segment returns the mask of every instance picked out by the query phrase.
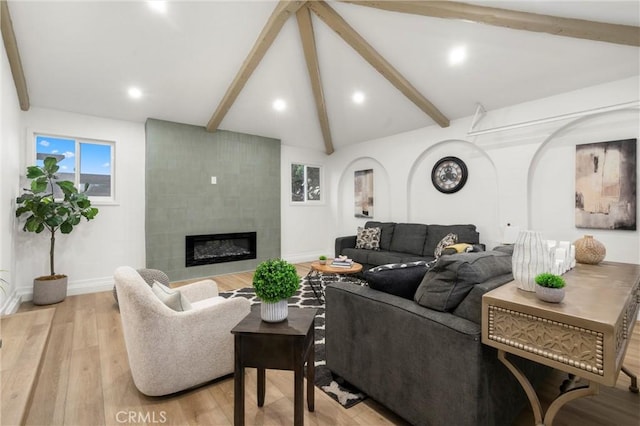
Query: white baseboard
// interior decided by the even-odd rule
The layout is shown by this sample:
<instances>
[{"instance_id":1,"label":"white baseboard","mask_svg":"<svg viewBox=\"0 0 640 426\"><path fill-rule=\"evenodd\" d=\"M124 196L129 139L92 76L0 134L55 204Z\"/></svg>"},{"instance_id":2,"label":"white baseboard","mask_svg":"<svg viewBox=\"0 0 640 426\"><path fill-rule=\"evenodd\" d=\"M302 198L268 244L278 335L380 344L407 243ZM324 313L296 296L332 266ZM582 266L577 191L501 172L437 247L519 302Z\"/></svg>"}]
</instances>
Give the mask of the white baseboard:
<instances>
[{"instance_id":1,"label":"white baseboard","mask_svg":"<svg viewBox=\"0 0 640 426\"><path fill-rule=\"evenodd\" d=\"M18 295L17 290L14 289L11 294L8 295L0 309L0 315L9 315L15 313L18 309L22 300L20 296Z\"/></svg>"},{"instance_id":2,"label":"white baseboard","mask_svg":"<svg viewBox=\"0 0 640 426\"><path fill-rule=\"evenodd\" d=\"M111 291L114 285L114 281L112 276L85 280L74 281L68 283L67 292L68 296L93 293L107 291ZM22 288L21 294L20 294L22 301L29 301L33 299L33 289L32 288Z\"/></svg>"}]
</instances>

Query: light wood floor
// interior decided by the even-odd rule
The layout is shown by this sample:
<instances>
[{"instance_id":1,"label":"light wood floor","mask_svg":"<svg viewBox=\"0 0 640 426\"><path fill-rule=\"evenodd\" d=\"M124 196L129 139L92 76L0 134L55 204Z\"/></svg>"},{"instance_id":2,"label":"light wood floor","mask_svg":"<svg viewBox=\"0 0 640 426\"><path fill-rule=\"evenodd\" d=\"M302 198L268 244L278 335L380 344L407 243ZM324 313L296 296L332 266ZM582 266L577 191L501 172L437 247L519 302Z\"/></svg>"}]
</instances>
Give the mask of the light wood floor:
<instances>
[{"instance_id":1,"label":"light wood floor","mask_svg":"<svg viewBox=\"0 0 640 426\"><path fill-rule=\"evenodd\" d=\"M131 377L120 322L120 317L111 292L66 297L62 303L57 304L50 337L41 372L26 421L27 425L71 425L76 426L138 424L193 425L233 425L233 381L231 376L193 390L167 397L155 398L147 397L137 392ZM637 426L640 422L640 397L627 391L629 379L622 373L615 388L601 387L599 395L571 402L561 410L556 418L555 426L593 426L600 425ZM293 424L293 372L267 370L266 404L261 409L256 406L256 370L249 369L246 384L246 424L279 425ZM315 412L309 413L305 410L305 425L406 425L401 419L370 399L349 409L344 409L321 391L316 390ZM252 273L239 273L215 277L221 291L251 286ZM640 324L634 331L624 364L636 373L640 373ZM544 405L557 395L557 389L564 376L559 372L544 383L541 397ZM530 410L525 409L516 421L515 426L534 425ZM27 311L46 308L24 303L19 311ZM309 269L309 263L297 265L299 274L305 276Z\"/></svg>"}]
</instances>

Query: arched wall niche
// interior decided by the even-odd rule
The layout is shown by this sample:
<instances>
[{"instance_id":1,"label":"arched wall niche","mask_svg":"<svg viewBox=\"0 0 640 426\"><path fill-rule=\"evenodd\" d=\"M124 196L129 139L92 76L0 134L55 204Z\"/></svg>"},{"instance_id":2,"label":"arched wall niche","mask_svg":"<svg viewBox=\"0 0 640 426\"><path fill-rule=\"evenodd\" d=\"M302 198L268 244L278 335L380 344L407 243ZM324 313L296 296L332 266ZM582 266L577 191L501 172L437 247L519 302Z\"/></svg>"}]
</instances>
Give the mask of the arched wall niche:
<instances>
[{"instance_id":1,"label":"arched wall niche","mask_svg":"<svg viewBox=\"0 0 640 426\"><path fill-rule=\"evenodd\" d=\"M428 147L417 157L412 166L407 181L407 209L409 222L432 224L459 224L468 223L476 225L480 234L481 241L490 248L496 245L501 239L498 214L499 207L497 171L494 163L484 150L470 142L462 140L444 140ZM469 177L465 186L458 192L451 194L443 194L434 187L431 181L432 168L439 159L446 156L455 156L464 161L468 169Z\"/></svg>"},{"instance_id":2,"label":"arched wall niche","mask_svg":"<svg viewBox=\"0 0 640 426\"><path fill-rule=\"evenodd\" d=\"M640 131L640 115L637 107L579 118L568 123L552 133L539 147L532 158L528 172L527 183L528 228L541 231L546 239L574 241L586 234L592 235L607 246L607 257L614 258L618 261L636 263L640 262L640 235L638 231L576 228L575 223L575 158L577 145L626 139L638 139ZM640 167L635 173L640 173Z\"/></svg>"},{"instance_id":3,"label":"arched wall niche","mask_svg":"<svg viewBox=\"0 0 640 426\"><path fill-rule=\"evenodd\" d=\"M392 215L391 190L390 192L391 184L389 174L386 168L377 160L371 157L359 157L348 163L340 176L338 183L337 206L337 219L340 235L354 235L358 226L364 226L367 220L389 221ZM354 179L355 171L373 169L373 213L371 218L355 217Z\"/></svg>"}]
</instances>

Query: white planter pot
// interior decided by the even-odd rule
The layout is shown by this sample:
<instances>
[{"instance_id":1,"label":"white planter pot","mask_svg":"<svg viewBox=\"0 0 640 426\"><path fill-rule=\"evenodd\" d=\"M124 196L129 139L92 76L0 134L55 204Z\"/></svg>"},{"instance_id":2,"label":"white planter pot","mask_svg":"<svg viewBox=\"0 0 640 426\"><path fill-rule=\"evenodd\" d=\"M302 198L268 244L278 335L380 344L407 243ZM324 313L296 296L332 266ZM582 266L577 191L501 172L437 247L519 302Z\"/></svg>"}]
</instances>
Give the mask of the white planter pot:
<instances>
[{"instance_id":1,"label":"white planter pot","mask_svg":"<svg viewBox=\"0 0 640 426\"><path fill-rule=\"evenodd\" d=\"M62 301L66 298L67 292L67 276L61 276L61 278L50 280L52 279L34 279L33 290L33 303L36 305L45 305L57 303Z\"/></svg>"},{"instance_id":2,"label":"white planter pot","mask_svg":"<svg viewBox=\"0 0 640 426\"><path fill-rule=\"evenodd\" d=\"M272 303L261 301L261 317L263 321L273 323L282 321L286 319L288 315L288 301L287 299Z\"/></svg>"}]
</instances>

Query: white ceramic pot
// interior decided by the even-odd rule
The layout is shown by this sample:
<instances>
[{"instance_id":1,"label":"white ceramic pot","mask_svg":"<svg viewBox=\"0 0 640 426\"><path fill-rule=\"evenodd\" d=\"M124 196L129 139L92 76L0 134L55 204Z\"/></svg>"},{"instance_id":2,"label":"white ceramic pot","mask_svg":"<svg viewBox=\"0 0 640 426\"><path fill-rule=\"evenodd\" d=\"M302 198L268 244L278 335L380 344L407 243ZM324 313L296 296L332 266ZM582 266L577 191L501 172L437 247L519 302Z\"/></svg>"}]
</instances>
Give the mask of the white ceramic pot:
<instances>
[{"instance_id":1,"label":"white ceramic pot","mask_svg":"<svg viewBox=\"0 0 640 426\"><path fill-rule=\"evenodd\" d=\"M261 317L263 321L275 323L276 322L280 322L286 319L288 315L288 301L287 299L276 302L261 302Z\"/></svg>"},{"instance_id":2,"label":"white ceramic pot","mask_svg":"<svg viewBox=\"0 0 640 426\"><path fill-rule=\"evenodd\" d=\"M544 287L536 284L535 289L536 296L541 300L546 302L555 303L560 303L564 299L565 293L565 288L554 288Z\"/></svg>"}]
</instances>

